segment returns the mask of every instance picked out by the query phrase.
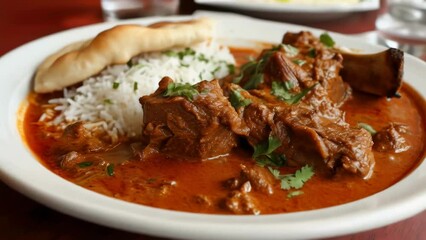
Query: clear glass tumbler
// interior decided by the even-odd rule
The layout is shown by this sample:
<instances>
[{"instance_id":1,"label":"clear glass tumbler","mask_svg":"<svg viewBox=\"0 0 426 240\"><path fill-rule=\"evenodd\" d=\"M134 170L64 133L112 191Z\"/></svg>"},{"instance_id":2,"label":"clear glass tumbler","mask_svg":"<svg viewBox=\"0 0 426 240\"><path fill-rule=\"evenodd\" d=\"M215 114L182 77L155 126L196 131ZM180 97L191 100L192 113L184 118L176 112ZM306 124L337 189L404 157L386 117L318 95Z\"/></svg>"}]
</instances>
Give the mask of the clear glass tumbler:
<instances>
[{"instance_id":1,"label":"clear glass tumbler","mask_svg":"<svg viewBox=\"0 0 426 240\"><path fill-rule=\"evenodd\" d=\"M172 15L177 13L179 4L179 0L101 0L101 6L103 11L104 19L107 21L111 21L121 19L135 18L140 17L158 15Z\"/></svg>"},{"instance_id":2,"label":"clear glass tumbler","mask_svg":"<svg viewBox=\"0 0 426 240\"><path fill-rule=\"evenodd\" d=\"M396 47L415 55L422 57L426 57L426 0L387 0L385 8L387 10L376 19L376 28L380 36L389 47Z\"/></svg>"}]
</instances>

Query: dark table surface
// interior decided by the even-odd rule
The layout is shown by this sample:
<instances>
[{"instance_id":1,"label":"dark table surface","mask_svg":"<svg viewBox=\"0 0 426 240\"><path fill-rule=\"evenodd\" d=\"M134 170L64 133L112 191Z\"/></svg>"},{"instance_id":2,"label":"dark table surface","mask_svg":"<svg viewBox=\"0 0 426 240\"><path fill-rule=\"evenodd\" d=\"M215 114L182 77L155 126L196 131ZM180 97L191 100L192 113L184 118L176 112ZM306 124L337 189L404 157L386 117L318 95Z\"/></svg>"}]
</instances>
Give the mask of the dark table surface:
<instances>
[{"instance_id":1,"label":"dark table surface","mask_svg":"<svg viewBox=\"0 0 426 240\"><path fill-rule=\"evenodd\" d=\"M113 229L86 222L86 221L71 217L50 209L24 196L0 182L0 231L0 239L162 239L149 236L141 235ZM0 39L0 56L13 49L25 43L49 34L75 27L102 22L103 18L99 0L39 0L35 1L25 0L0 0L0 28L2 33ZM332 239L351 239L355 240L368 239L426 239L426 211L400 222L384 227L351 235L338 237ZM338 19L322 20L297 22L290 20L280 19L280 21L295 23L337 32L351 34L374 30L374 22L380 10L353 13ZM179 14L189 14L198 9L217 11L228 11L225 9L209 7L198 5L191 1L180 0ZM259 17L269 18L266 13Z\"/></svg>"}]
</instances>

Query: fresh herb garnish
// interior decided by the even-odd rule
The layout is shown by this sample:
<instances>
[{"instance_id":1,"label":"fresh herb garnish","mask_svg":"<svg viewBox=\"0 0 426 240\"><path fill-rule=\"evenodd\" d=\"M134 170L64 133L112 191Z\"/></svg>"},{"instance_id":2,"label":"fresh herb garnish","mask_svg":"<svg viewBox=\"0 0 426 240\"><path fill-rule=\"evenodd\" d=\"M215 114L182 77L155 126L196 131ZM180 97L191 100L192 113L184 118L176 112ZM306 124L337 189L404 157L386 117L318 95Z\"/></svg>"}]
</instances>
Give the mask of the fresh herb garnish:
<instances>
[{"instance_id":1,"label":"fresh herb garnish","mask_svg":"<svg viewBox=\"0 0 426 240\"><path fill-rule=\"evenodd\" d=\"M303 194L304 192L300 190L295 190L297 191L291 191L287 194L287 198L292 198Z\"/></svg>"},{"instance_id":2,"label":"fresh herb garnish","mask_svg":"<svg viewBox=\"0 0 426 240\"><path fill-rule=\"evenodd\" d=\"M244 107L250 104L252 100L244 98L241 94L240 91L241 90L232 90L229 97L230 102L232 106L236 109L241 108L239 107Z\"/></svg>"},{"instance_id":3,"label":"fresh herb garnish","mask_svg":"<svg viewBox=\"0 0 426 240\"><path fill-rule=\"evenodd\" d=\"M125 64L130 68L134 65L132 59L131 59Z\"/></svg>"},{"instance_id":4,"label":"fresh herb garnish","mask_svg":"<svg viewBox=\"0 0 426 240\"><path fill-rule=\"evenodd\" d=\"M292 61L294 62L292 63L294 63L300 66L304 65L306 62L305 60L296 59Z\"/></svg>"},{"instance_id":5,"label":"fresh herb garnish","mask_svg":"<svg viewBox=\"0 0 426 240\"><path fill-rule=\"evenodd\" d=\"M313 169L310 165L305 165L305 166L298 170L293 174L287 174L281 175L279 171L279 170L268 167L269 170L273 176L277 179L281 181L281 188L285 190L295 189L299 189L303 187L304 183L306 183L314 174Z\"/></svg>"},{"instance_id":6,"label":"fresh herb garnish","mask_svg":"<svg viewBox=\"0 0 426 240\"><path fill-rule=\"evenodd\" d=\"M170 57L177 57L178 55L178 53L174 51L170 50L168 50L164 52L164 54Z\"/></svg>"},{"instance_id":7,"label":"fresh herb garnish","mask_svg":"<svg viewBox=\"0 0 426 240\"><path fill-rule=\"evenodd\" d=\"M254 89L258 87L258 85L262 83L264 79L264 74L263 72L267 62L272 55L272 54L278 50L279 50L281 45L277 46L279 47L275 47L267 51L265 51L261 58L259 60L255 60L248 62L241 67L241 71L240 75L235 78L233 82L235 83L239 83L245 75L246 75L250 76L248 80L243 87L243 88L247 90Z\"/></svg>"},{"instance_id":8,"label":"fresh herb garnish","mask_svg":"<svg viewBox=\"0 0 426 240\"><path fill-rule=\"evenodd\" d=\"M234 83L238 84L242 79L244 76L244 75L246 72L247 71L247 74L251 74L252 70L254 70L253 66L256 66L257 62L253 60L246 63L242 66L241 65L240 75L234 78L233 83ZM249 73L248 71L249 69L250 71Z\"/></svg>"},{"instance_id":9,"label":"fresh herb garnish","mask_svg":"<svg viewBox=\"0 0 426 240\"><path fill-rule=\"evenodd\" d=\"M196 52L192 49L190 48L186 48L182 51L176 52L177 51L168 50L164 52L164 54L170 57L179 57L180 61L181 60L186 56L193 55L195 55Z\"/></svg>"},{"instance_id":10,"label":"fresh herb garnish","mask_svg":"<svg viewBox=\"0 0 426 240\"><path fill-rule=\"evenodd\" d=\"M311 48L311 50L310 48L307 54L309 57L314 58L316 57L316 49L315 48Z\"/></svg>"},{"instance_id":11,"label":"fresh herb garnish","mask_svg":"<svg viewBox=\"0 0 426 240\"><path fill-rule=\"evenodd\" d=\"M198 60L204 62L208 63L207 62L209 61L202 52L198 57Z\"/></svg>"},{"instance_id":12,"label":"fresh herb garnish","mask_svg":"<svg viewBox=\"0 0 426 240\"><path fill-rule=\"evenodd\" d=\"M191 101L193 100L195 96L199 94L198 90L192 85L188 83L170 83L167 87L166 91L163 94L163 96L167 97L178 96L184 96Z\"/></svg>"},{"instance_id":13,"label":"fresh herb garnish","mask_svg":"<svg viewBox=\"0 0 426 240\"><path fill-rule=\"evenodd\" d=\"M334 41L328 33L326 32L327 33L322 33L320 36L320 42L324 44L325 46L330 47L334 47L335 43Z\"/></svg>"},{"instance_id":14,"label":"fresh herb garnish","mask_svg":"<svg viewBox=\"0 0 426 240\"><path fill-rule=\"evenodd\" d=\"M112 104L113 103L111 99L104 99L104 104Z\"/></svg>"},{"instance_id":15,"label":"fresh herb garnish","mask_svg":"<svg viewBox=\"0 0 426 240\"><path fill-rule=\"evenodd\" d=\"M235 65L231 64L227 64L227 66L229 74L234 74L235 72Z\"/></svg>"},{"instance_id":16,"label":"fresh herb garnish","mask_svg":"<svg viewBox=\"0 0 426 240\"><path fill-rule=\"evenodd\" d=\"M271 90L271 94L275 96L281 100L284 101L289 104L295 104L299 102L306 94L316 86L316 84L303 90L299 93L292 93L291 90L294 87L292 83L288 81L283 82L279 82L276 81L272 82Z\"/></svg>"},{"instance_id":17,"label":"fresh herb garnish","mask_svg":"<svg viewBox=\"0 0 426 240\"><path fill-rule=\"evenodd\" d=\"M211 73L213 76L222 68L219 66L218 66L214 69L213 70Z\"/></svg>"},{"instance_id":18,"label":"fresh herb garnish","mask_svg":"<svg viewBox=\"0 0 426 240\"><path fill-rule=\"evenodd\" d=\"M395 92L394 97L399 98L401 98L401 96L399 92Z\"/></svg>"},{"instance_id":19,"label":"fresh herb garnish","mask_svg":"<svg viewBox=\"0 0 426 240\"><path fill-rule=\"evenodd\" d=\"M118 82L113 82L113 86L112 84L113 89L117 89L119 87L120 83Z\"/></svg>"},{"instance_id":20,"label":"fresh herb garnish","mask_svg":"<svg viewBox=\"0 0 426 240\"><path fill-rule=\"evenodd\" d=\"M85 168L93 165L93 162L87 161L85 162L83 162L77 163L77 166L81 168Z\"/></svg>"},{"instance_id":21,"label":"fresh herb garnish","mask_svg":"<svg viewBox=\"0 0 426 240\"><path fill-rule=\"evenodd\" d=\"M110 176L114 176L115 174L114 168L114 164L108 164L106 168L107 175Z\"/></svg>"},{"instance_id":22,"label":"fresh herb garnish","mask_svg":"<svg viewBox=\"0 0 426 240\"><path fill-rule=\"evenodd\" d=\"M377 132L372 126L366 123L360 122L356 125L358 125L358 127L362 128L369 132L371 135L375 135Z\"/></svg>"},{"instance_id":23,"label":"fresh herb garnish","mask_svg":"<svg viewBox=\"0 0 426 240\"><path fill-rule=\"evenodd\" d=\"M181 60L186 56L193 55L195 55L196 52L192 49L190 48L186 48L182 51L178 52L178 55Z\"/></svg>"},{"instance_id":24,"label":"fresh herb garnish","mask_svg":"<svg viewBox=\"0 0 426 240\"><path fill-rule=\"evenodd\" d=\"M133 86L133 90L136 92L138 89L138 82L134 82Z\"/></svg>"},{"instance_id":25,"label":"fresh herb garnish","mask_svg":"<svg viewBox=\"0 0 426 240\"><path fill-rule=\"evenodd\" d=\"M291 45L287 44L281 44L281 45L285 52L287 57L294 57L299 54L299 49L296 48Z\"/></svg>"},{"instance_id":26,"label":"fresh herb garnish","mask_svg":"<svg viewBox=\"0 0 426 240\"><path fill-rule=\"evenodd\" d=\"M254 146L254 152L252 157L256 162L258 165L263 167L266 166L273 166L278 167L284 165L285 161L286 160L284 156L279 154L274 153L275 150L281 146L281 142L279 138L278 138L271 135L268 137L268 141Z\"/></svg>"}]
</instances>

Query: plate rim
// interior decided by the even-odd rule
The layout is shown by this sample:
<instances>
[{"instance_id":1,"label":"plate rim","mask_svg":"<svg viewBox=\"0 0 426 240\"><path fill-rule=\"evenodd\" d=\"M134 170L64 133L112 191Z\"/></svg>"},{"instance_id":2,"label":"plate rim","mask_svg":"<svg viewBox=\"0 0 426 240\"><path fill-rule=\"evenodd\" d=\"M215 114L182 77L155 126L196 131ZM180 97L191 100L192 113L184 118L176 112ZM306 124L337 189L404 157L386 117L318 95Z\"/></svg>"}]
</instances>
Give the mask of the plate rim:
<instances>
[{"instance_id":1,"label":"plate rim","mask_svg":"<svg viewBox=\"0 0 426 240\"><path fill-rule=\"evenodd\" d=\"M373 204L365 207L366 203L370 204L377 200L377 195L388 197L388 189L398 189L402 191L409 185L408 180L415 178L423 179L420 173L420 169L426 169L426 163L424 162L408 176L390 188L372 196L350 203L316 210L292 213L256 216L235 216L198 214L172 211L143 206L110 198L79 187L56 175L40 164L37 160L32 163L35 170L39 171L37 176L29 176L31 180L36 181L36 177L41 174L46 174L48 179L56 179L58 182L56 187L66 187L61 192L68 193L76 191L85 197L97 203L107 203L103 206L91 203L81 203L79 199L66 199L61 196L57 196L40 186L35 187L19 177L23 174L16 171L23 171L18 164L18 169L11 169L5 163L9 163L2 154L0 160L0 178L8 185L27 196L39 202L59 211L78 218L103 225L133 232L165 237L203 239L211 237L242 238L250 239L263 238L306 238L329 237L348 234L383 226L406 218L426 209L425 205L419 205L420 200L426 200L426 189L396 202L388 204L376 211ZM83 31L91 31L108 27L118 23L100 23L59 32L33 41L7 53L0 58L0 76L4 76L2 70L10 59L14 59L23 52L49 40ZM267 24L286 28L290 27L301 27L293 24L286 24L238 16L234 14L230 15L200 13L193 16L175 16L166 19L177 20L186 19L204 15L215 16L218 21L249 20L257 24ZM10 153L8 137L15 141L21 138L12 135L17 133L14 117L6 115L8 119L7 123L0 122L0 129L7 130L7 132L0 131L0 149ZM353 221L349 221L344 214L338 217L326 215L331 214L342 214L348 206L355 212L351 219L363 222L363 224L354 225ZM0 110L0 116L16 112L16 99L12 99L8 104L8 110ZM128 219L139 221L139 224L126 225L118 221L113 219L115 213L127 217L126 224L130 223ZM20 150L25 151L15 153L18 158L35 157L28 148L21 146ZM141 22L157 21L165 18L161 17L128 20L123 22ZM424 62L408 55L406 62L413 63L417 66L426 66ZM303 231L304 235L300 235L300 231L292 230L295 226L300 227L311 227L311 232ZM203 229L184 231L193 223L197 224ZM110 212L104 207L113 205L127 210L119 210L115 208ZM340 223L324 230L324 223ZM351 38L341 34L330 32L333 36L341 38ZM267 232L270 235L257 235L255 229L261 229L263 233ZM29 76L25 74L26 81L19 84L28 86ZM284 229L290 230L285 236L279 234ZM150 217L140 216L141 213L150 213ZM373 221L380 222L368 226L364 225ZM15 97L20 94L16 91L10 94ZM310 30L323 31L318 29L303 27ZM206 222L203 218L207 216L211 220ZM311 221L304 221L305 217L310 217ZM424 98L426 90L420 93ZM217 231L219 225L224 231ZM384 220L383 216L393 216ZM259 223L263 223L263 227L257 227ZM394 205L401 206L395 210ZM24 86L20 91L26 91ZM212 223L217 227L212 229ZM380 49L376 45L373 49ZM366 221L365 216L370 216ZM79 208L75 209L77 203ZM233 229L238 225L237 230ZM146 225L141 226L141 222ZM168 228L164 229L165 224ZM6 84L6 88L10 86Z\"/></svg>"},{"instance_id":2,"label":"plate rim","mask_svg":"<svg viewBox=\"0 0 426 240\"><path fill-rule=\"evenodd\" d=\"M245 2L236 0L195 0L195 2L199 4L213 6L222 7L240 10L251 11L279 12L288 13L339 13L358 12L375 10L380 7L380 0L365 0L358 3L352 4L328 4L320 5L298 4L274 3Z\"/></svg>"}]
</instances>

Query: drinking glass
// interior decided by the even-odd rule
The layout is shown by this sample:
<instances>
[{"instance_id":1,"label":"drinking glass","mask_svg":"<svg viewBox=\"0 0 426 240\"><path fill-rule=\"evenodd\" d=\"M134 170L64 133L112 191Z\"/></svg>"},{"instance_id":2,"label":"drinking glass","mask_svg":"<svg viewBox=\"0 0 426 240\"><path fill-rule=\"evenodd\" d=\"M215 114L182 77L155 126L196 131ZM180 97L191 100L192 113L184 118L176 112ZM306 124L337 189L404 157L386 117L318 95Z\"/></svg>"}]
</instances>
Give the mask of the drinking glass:
<instances>
[{"instance_id":1,"label":"drinking glass","mask_svg":"<svg viewBox=\"0 0 426 240\"><path fill-rule=\"evenodd\" d=\"M146 16L161 15L172 15L177 13L179 2L179 0L101 0L101 6L103 11L104 19L107 21L112 21L120 19L124 19L142 17Z\"/></svg>"},{"instance_id":2,"label":"drinking glass","mask_svg":"<svg viewBox=\"0 0 426 240\"><path fill-rule=\"evenodd\" d=\"M390 47L397 47L414 55L425 58L426 56L426 0L388 0L384 2L386 3L385 10L376 20L376 28L383 41Z\"/></svg>"}]
</instances>

